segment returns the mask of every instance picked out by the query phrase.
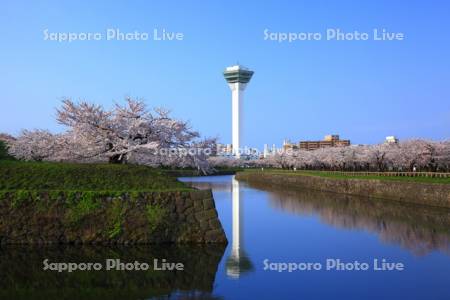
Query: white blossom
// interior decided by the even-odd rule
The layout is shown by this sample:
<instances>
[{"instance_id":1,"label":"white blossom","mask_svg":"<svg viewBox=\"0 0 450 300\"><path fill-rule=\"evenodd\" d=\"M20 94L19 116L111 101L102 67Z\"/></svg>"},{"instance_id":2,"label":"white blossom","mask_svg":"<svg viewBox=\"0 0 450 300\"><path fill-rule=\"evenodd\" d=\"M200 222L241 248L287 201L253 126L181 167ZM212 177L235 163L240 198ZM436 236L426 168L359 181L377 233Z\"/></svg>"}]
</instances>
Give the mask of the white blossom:
<instances>
[{"instance_id":1,"label":"white blossom","mask_svg":"<svg viewBox=\"0 0 450 300\"><path fill-rule=\"evenodd\" d=\"M186 167L194 167L204 172L209 169L206 150L215 145L215 139L207 139L198 141L199 133L192 130L187 122L182 121L171 118L168 110L159 108L149 111L143 101L127 98L124 106L117 104L110 110L106 110L101 106L85 102L76 103L69 99L64 100L61 108L57 110L57 121L68 128L66 132L59 134L53 134L46 130L23 131L15 141L10 142L10 153L19 159L32 160L89 162L106 161L114 163L124 163L129 162L153 166Z\"/></svg>"}]
</instances>

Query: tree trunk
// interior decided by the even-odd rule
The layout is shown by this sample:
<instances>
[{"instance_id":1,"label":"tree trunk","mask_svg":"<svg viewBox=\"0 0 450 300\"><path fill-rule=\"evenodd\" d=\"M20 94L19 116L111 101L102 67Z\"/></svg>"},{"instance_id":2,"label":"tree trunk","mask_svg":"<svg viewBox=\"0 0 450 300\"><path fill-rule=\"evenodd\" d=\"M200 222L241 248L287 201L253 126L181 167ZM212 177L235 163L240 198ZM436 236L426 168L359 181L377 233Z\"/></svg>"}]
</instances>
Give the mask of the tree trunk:
<instances>
[{"instance_id":1,"label":"tree trunk","mask_svg":"<svg viewBox=\"0 0 450 300\"><path fill-rule=\"evenodd\" d=\"M125 162L125 155L115 154L117 155L110 156L109 159L109 163L118 164L126 163Z\"/></svg>"}]
</instances>

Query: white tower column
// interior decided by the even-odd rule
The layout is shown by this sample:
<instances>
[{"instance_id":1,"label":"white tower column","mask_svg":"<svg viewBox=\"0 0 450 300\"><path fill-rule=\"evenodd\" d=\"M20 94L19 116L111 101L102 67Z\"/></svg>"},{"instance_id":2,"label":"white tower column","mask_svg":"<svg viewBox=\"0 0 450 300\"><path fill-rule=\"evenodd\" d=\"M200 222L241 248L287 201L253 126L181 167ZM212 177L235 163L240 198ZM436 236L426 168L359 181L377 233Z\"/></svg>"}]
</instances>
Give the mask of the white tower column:
<instances>
[{"instance_id":1,"label":"white tower column","mask_svg":"<svg viewBox=\"0 0 450 300\"><path fill-rule=\"evenodd\" d=\"M247 84L243 83L235 82L237 83L229 83L229 86L232 92L232 136L233 154L238 158L240 158L241 140L242 125L243 115L243 108L242 110L244 91Z\"/></svg>"},{"instance_id":2,"label":"white tower column","mask_svg":"<svg viewBox=\"0 0 450 300\"><path fill-rule=\"evenodd\" d=\"M243 97L244 91L254 72L250 70L239 65L235 66L229 67L224 71L224 76L227 81L230 88L232 92L232 145L233 153L236 158L240 158L242 149L241 138L243 117L242 115Z\"/></svg>"}]
</instances>

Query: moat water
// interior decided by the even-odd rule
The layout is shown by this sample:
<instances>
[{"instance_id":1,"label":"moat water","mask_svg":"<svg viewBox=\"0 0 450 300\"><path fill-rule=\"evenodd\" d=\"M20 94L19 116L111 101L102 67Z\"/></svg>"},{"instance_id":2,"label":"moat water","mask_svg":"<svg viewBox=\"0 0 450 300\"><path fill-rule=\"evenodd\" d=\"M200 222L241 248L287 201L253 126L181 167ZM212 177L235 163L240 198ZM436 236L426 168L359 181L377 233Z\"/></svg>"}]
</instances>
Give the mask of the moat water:
<instances>
[{"instance_id":1,"label":"moat water","mask_svg":"<svg viewBox=\"0 0 450 300\"><path fill-rule=\"evenodd\" d=\"M199 189L212 188L218 214L230 243L226 246L215 245L199 246L101 247L69 247L47 248L9 247L0 249L0 299L450 299L450 210L305 190L288 190L266 185L251 185L234 180L233 176L180 178ZM77 262L102 261L115 258L125 262L150 262L156 259L184 263L184 271L99 271L51 272L42 270L44 258L54 262Z\"/></svg>"}]
</instances>

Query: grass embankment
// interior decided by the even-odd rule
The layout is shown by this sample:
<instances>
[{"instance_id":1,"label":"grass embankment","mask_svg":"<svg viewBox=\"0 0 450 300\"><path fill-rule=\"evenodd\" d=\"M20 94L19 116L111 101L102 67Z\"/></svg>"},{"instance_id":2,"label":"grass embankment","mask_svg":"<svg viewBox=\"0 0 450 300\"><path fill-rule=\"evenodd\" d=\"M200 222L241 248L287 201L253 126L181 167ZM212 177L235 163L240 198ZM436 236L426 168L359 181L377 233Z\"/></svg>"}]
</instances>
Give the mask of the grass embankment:
<instances>
[{"instance_id":1,"label":"grass embankment","mask_svg":"<svg viewBox=\"0 0 450 300\"><path fill-rule=\"evenodd\" d=\"M429 183L450 184L450 178L443 178L421 177L390 176L366 175L348 175L341 173L334 173L325 171L299 170L295 171L291 170L271 169L265 169L262 171L259 169L246 169L245 172L256 172L274 174L281 174L291 176L311 176L324 177L334 179L363 179L367 180L370 179L390 181L415 182L425 183Z\"/></svg>"},{"instance_id":2,"label":"grass embankment","mask_svg":"<svg viewBox=\"0 0 450 300\"><path fill-rule=\"evenodd\" d=\"M126 192L139 191L169 191L192 190L183 183L178 181L173 177L167 175L162 171L143 166L104 164L85 164L63 163L35 162L9 161L4 160L0 162L0 191L31 190L37 190L84 191L113 191L118 192L122 191Z\"/></svg>"},{"instance_id":3,"label":"grass embankment","mask_svg":"<svg viewBox=\"0 0 450 300\"><path fill-rule=\"evenodd\" d=\"M100 211L106 214L105 236L110 240L121 235L125 220L124 213L129 205L121 200L128 198L133 201L141 198L143 194L157 192L189 191L193 190L175 178L167 175L162 171L143 166L128 165L96 164L55 163L45 162L28 162L8 160L0 160L0 202L7 198L10 202L9 207L20 211L24 203L35 208L38 212L46 211L57 201L64 200L65 210L65 222L71 226L78 226L86 217ZM156 205L147 204L147 216L150 226L156 228L165 215L165 210Z\"/></svg>"}]
</instances>

